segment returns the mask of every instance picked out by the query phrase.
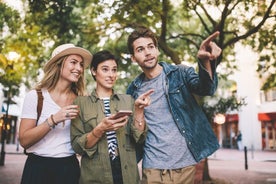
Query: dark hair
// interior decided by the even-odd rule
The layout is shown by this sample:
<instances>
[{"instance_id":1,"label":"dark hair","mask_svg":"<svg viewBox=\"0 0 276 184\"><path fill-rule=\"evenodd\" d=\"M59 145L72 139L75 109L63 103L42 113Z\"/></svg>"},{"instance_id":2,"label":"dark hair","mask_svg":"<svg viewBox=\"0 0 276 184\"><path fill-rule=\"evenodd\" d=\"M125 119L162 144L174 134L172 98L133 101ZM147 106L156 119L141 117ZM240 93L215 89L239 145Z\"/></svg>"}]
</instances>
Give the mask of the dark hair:
<instances>
[{"instance_id":1,"label":"dark hair","mask_svg":"<svg viewBox=\"0 0 276 184\"><path fill-rule=\"evenodd\" d=\"M115 61L118 67L118 60L110 51L106 50L101 50L103 51L100 51L94 54L93 57L92 61L90 65L90 69L97 70L98 65L103 62L107 60L115 60ZM92 75L94 79L95 80L96 80L94 76Z\"/></svg>"},{"instance_id":2,"label":"dark hair","mask_svg":"<svg viewBox=\"0 0 276 184\"><path fill-rule=\"evenodd\" d=\"M137 39L142 37L147 38L151 38L155 46L158 47L158 43L157 39L155 35L150 29L143 26L139 26L141 27L138 27L129 35L127 43L128 49L130 53L130 54L134 54L133 42Z\"/></svg>"}]
</instances>

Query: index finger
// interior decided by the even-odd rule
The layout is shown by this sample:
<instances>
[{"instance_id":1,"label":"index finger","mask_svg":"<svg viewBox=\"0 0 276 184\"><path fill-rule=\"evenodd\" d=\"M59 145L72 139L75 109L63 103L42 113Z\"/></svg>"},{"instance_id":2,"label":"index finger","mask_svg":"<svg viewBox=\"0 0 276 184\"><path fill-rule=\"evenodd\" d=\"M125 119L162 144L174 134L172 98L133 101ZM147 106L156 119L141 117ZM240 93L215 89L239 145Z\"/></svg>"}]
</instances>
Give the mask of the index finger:
<instances>
[{"instance_id":1,"label":"index finger","mask_svg":"<svg viewBox=\"0 0 276 184\"><path fill-rule=\"evenodd\" d=\"M67 109L73 109L78 108L78 105L69 105L68 104Z\"/></svg>"},{"instance_id":2,"label":"index finger","mask_svg":"<svg viewBox=\"0 0 276 184\"><path fill-rule=\"evenodd\" d=\"M151 89L149 90L140 96L145 97L146 97L150 95L154 92L154 89Z\"/></svg>"},{"instance_id":3,"label":"index finger","mask_svg":"<svg viewBox=\"0 0 276 184\"><path fill-rule=\"evenodd\" d=\"M221 32L217 31L215 32L204 40L204 42L203 40L204 44L208 44L217 37L220 33Z\"/></svg>"}]
</instances>

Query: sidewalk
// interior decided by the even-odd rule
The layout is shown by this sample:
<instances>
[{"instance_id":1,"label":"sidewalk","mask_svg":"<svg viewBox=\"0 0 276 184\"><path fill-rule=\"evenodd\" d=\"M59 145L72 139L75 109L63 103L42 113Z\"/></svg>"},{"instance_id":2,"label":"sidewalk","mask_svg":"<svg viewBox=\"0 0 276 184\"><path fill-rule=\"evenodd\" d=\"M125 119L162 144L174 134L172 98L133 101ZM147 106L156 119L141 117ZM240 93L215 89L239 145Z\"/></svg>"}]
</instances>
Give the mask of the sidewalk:
<instances>
[{"instance_id":1,"label":"sidewalk","mask_svg":"<svg viewBox=\"0 0 276 184\"><path fill-rule=\"evenodd\" d=\"M21 176L23 169L25 161L27 157L23 152L24 150L23 148L19 146L17 152L17 146L14 144L6 144L5 147L5 159L4 166L0 166L0 184L19 184L20 182Z\"/></svg>"},{"instance_id":2,"label":"sidewalk","mask_svg":"<svg viewBox=\"0 0 276 184\"><path fill-rule=\"evenodd\" d=\"M249 150L247 154L248 160L248 168L249 169L245 170L245 161L244 152L236 150L228 149L220 149L208 158L209 172L212 179L214 179L211 184L276 184L276 151L255 151L253 152ZM19 184L25 161L27 156L23 154L23 148L19 146L19 150L17 152L16 145L5 145L5 165L0 167L0 184Z\"/></svg>"},{"instance_id":3,"label":"sidewalk","mask_svg":"<svg viewBox=\"0 0 276 184\"><path fill-rule=\"evenodd\" d=\"M209 172L212 179L218 179L225 182L219 182L219 184L276 184L276 151L255 151L249 150L247 153L247 165L245 159L245 152L232 149L220 149L208 158ZM216 182L212 184L217 184Z\"/></svg>"},{"instance_id":4,"label":"sidewalk","mask_svg":"<svg viewBox=\"0 0 276 184\"><path fill-rule=\"evenodd\" d=\"M245 160L245 152L234 149L226 149L220 148L222 149L217 150L214 154L209 157L209 159L224 160L238 160L242 161ZM264 161L268 162L269 161L276 162L276 150L274 151L253 150L252 150L248 150L247 153L247 160L250 161Z\"/></svg>"},{"instance_id":5,"label":"sidewalk","mask_svg":"<svg viewBox=\"0 0 276 184\"><path fill-rule=\"evenodd\" d=\"M24 149L18 144L19 145L15 144L5 144L5 150L6 154L24 154Z\"/></svg>"}]
</instances>

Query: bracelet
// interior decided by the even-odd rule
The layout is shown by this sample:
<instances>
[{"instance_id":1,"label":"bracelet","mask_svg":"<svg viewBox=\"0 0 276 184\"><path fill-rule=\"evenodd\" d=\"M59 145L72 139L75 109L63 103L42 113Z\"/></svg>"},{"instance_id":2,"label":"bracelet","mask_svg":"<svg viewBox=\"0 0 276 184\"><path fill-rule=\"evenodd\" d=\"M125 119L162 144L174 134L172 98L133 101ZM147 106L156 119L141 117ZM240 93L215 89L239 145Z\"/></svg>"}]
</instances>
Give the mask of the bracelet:
<instances>
[{"instance_id":1,"label":"bracelet","mask_svg":"<svg viewBox=\"0 0 276 184\"><path fill-rule=\"evenodd\" d=\"M100 137L95 135L94 130L94 128L91 132L93 136L99 139L100 138L102 137Z\"/></svg>"},{"instance_id":2,"label":"bracelet","mask_svg":"<svg viewBox=\"0 0 276 184\"><path fill-rule=\"evenodd\" d=\"M54 121L53 114L51 114L50 118L51 116L51 120L55 126L56 125L58 124L58 123Z\"/></svg>"},{"instance_id":3,"label":"bracelet","mask_svg":"<svg viewBox=\"0 0 276 184\"><path fill-rule=\"evenodd\" d=\"M139 126L142 126L143 122L140 121L136 119L134 120L137 121ZM143 121L143 120L142 119L142 121Z\"/></svg>"},{"instance_id":4,"label":"bracelet","mask_svg":"<svg viewBox=\"0 0 276 184\"><path fill-rule=\"evenodd\" d=\"M45 120L48 125L50 128L50 129L54 129L55 127L55 125L53 124L51 125L48 120L48 118Z\"/></svg>"}]
</instances>

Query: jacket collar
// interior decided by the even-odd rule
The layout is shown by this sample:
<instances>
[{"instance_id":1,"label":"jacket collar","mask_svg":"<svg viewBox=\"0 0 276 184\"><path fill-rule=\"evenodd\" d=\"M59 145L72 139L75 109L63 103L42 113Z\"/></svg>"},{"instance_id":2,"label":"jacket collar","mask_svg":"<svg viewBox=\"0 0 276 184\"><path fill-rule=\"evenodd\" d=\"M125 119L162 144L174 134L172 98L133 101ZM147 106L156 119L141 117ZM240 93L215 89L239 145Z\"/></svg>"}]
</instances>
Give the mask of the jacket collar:
<instances>
[{"instance_id":1,"label":"jacket collar","mask_svg":"<svg viewBox=\"0 0 276 184\"><path fill-rule=\"evenodd\" d=\"M91 99L95 102L99 100L100 100L100 99L97 94L96 91L96 89L94 89L91 93ZM120 100L120 96L113 90L113 94L111 95L110 99L112 99L112 100L116 98L116 99Z\"/></svg>"},{"instance_id":2,"label":"jacket collar","mask_svg":"<svg viewBox=\"0 0 276 184\"><path fill-rule=\"evenodd\" d=\"M158 64L162 66L163 68L164 73L165 71L166 76L170 74L172 72L178 69L179 68L175 65L169 64L165 62L159 62ZM144 79L145 75L144 72L140 74L133 82L133 84L136 86L134 87L139 87L142 83Z\"/></svg>"}]
</instances>

